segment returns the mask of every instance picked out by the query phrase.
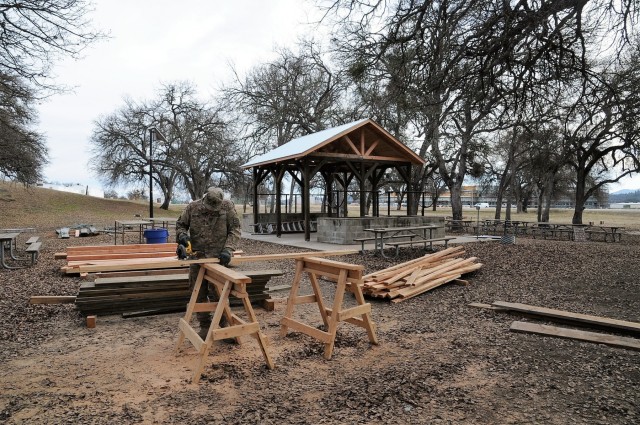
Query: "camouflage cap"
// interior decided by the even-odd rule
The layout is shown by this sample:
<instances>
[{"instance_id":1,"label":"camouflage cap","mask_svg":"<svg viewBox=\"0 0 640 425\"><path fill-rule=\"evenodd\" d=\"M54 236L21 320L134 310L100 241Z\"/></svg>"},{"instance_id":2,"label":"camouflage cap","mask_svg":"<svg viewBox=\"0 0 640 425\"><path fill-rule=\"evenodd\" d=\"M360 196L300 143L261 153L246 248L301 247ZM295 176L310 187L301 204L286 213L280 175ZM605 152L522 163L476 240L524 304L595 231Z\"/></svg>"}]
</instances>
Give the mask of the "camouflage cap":
<instances>
[{"instance_id":1,"label":"camouflage cap","mask_svg":"<svg viewBox=\"0 0 640 425\"><path fill-rule=\"evenodd\" d=\"M204 202L215 209L220 209L224 196L223 192L220 188L216 187L209 187L204 197Z\"/></svg>"}]
</instances>

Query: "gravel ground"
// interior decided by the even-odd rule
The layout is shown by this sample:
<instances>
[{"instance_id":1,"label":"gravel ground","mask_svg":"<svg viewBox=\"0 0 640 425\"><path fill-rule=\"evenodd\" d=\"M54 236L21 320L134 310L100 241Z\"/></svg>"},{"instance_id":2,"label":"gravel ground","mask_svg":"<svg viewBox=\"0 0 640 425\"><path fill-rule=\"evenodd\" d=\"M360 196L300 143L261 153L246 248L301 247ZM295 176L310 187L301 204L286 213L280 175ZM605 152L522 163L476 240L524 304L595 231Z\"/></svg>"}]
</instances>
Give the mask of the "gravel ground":
<instances>
[{"instance_id":1,"label":"gravel ground","mask_svg":"<svg viewBox=\"0 0 640 425\"><path fill-rule=\"evenodd\" d=\"M215 346L199 384L189 384L196 358L194 348L185 346L177 355L173 353L179 314L133 319L116 316L99 317L96 329L88 329L73 305L28 305L30 295L75 295L82 280L58 272L63 262L52 257L70 245L110 244L109 235L58 240L53 233L45 237L42 257L33 268L0 272L0 372L0 422L13 424L112 423L367 423L551 423L640 424L640 353L601 345L509 332L512 320L542 321L467 306L472 302L490 303L497 300L530 304L640 322L640 235L623 235L622 243L550 241L519 238L514 246L488 242L466 244L466 256L476 256L485 267L469 276L469 286L449 284L415 298L396 304L371 299L380 345L371 347L362 329L342 323L332 360L323 360L323 345L296 332L279 338L279 321L285 310L281 301L272 313L256 308L259 321L269 338L276 369L268 370L255 343ZM243 239L241 249L250 254L294 252L294 248ZM286 273L270 282L272 286L292 283L292 260L252 265L245 268L279 268ZM351 255L335 259L365 265L367 273L396 263L369 256ZM295 310L303 320L319 324L319 314L309 305ZM401 252L401 262L424 254L418 249L406 249ZM334 284L321 281L328 298Z\"/></svg>"}]
</instances>

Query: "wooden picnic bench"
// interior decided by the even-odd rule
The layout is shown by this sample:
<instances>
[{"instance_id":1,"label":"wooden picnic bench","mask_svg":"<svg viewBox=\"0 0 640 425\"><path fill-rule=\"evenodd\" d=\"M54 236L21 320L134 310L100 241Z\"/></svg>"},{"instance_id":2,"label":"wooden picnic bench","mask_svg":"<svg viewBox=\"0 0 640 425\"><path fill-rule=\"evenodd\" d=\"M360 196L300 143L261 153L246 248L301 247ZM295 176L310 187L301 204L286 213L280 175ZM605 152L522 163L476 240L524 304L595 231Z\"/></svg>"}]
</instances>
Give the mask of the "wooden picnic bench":
<instances>
[{"instance_id":1,"label":"wooden picnic bench","mask_svg":"<svg viewBox=\"0 0 640 425\"><path fill-rule=\"evenodd\" d=\"M40 242L33 242L26 248L25 252L31 255L31 265L35 264L39 256L39 251L41 247L42 243Z\"/></svg>"},{"instance_id":2,"label":"wooden picnic bench","mask_svg":"<svg viewBox=\"0 0 640 425\"><path fill-rule=\"evenodd\" d=\"M281 233L301 233L305 231L304 220L296 220L298 221L281 222ZM275 234L277 231L277 225L274 221L269 223L258 223L252 224L253 228L253 234ZM317 221L310 221L309 228L310 226L310 232L317 232Z\"/></svg>"},{"instance_id":3,"label":"wooden picnic bench","mask_svg":"<svg viewBox=\"0 0 640 425\"><path fill-rule=\"evenodd\" d=\"M376 241L377 237L366 237L362 238L354 238L353 240L361 243L361 253L364 254L366 253L364 246L365 242L372 242ZM412 239L418 235L412 234L402 234L404 235L400 235L386 236L385 239L409 238L412 240L414 240Z\"/></svg>"},{"instance_id":4,"label":"wooden picnic bench","mask_svg":"<svg viewBox=\"0 0 640 425\"><path fill-rule=\"evenodd\" d=\"M439 238L421 239L408 241L394 242L390 242L386 244L396 248L396 258L399 254L399 250L400 246L404 246L406 245L413 246L413 244L418 244L423 243L426 251L426 246L429 242L430 249L433 250L433 242L437 242L444 241L445 249L448 247L448 241L455 239L457 237L441 237Z\"/></svg>"}]
</instances>

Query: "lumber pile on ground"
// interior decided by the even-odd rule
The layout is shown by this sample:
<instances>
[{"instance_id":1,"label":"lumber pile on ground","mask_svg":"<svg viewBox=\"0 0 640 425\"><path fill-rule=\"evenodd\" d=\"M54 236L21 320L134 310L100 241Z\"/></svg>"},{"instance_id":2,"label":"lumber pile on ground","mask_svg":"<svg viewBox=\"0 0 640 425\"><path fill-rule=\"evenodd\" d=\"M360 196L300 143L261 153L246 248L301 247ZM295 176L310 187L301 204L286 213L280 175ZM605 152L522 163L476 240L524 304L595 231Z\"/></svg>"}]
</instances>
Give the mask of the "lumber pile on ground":
<instances>
[{"instance_id":1,"label":"lumber pile on ground","mask_svg":"<svg viewBox=\"0 0 640 425\"><path fill-rule=\"evenodd\" d=\"M390 299L394 302L400 302L416 296L449 282L460 279L464 274L470 273L481 268L482 264L476 262L477 258L473 257L466 259L462 258L465 249L461 246L450 248L384 269L364 276L363 294L373 297Z\"/></svg>"},{"instance_id":2,"label":"lumber pile on ground","mask_svg":"<svg viewBox=\"0 0 640 425\"><path fill-rule=\"evenodd\" d=\"M106 315L133 312L173 312L184 311L191 295L189 288L188 274L184 269L170 274L163 270L156 275L149 271L138 273L116 274L115 278L104 272L95 281L82 283L75 301L77 308L85 315ZM283 273L279 270L261 270L257 271L239 271L252 279L252 283L246 286L250 301L254 303L261 303L270 298L266 285L273 276L277 276ZM231 305L240 304L240 300L231 297Z\"/></svg>"}]
</instances>

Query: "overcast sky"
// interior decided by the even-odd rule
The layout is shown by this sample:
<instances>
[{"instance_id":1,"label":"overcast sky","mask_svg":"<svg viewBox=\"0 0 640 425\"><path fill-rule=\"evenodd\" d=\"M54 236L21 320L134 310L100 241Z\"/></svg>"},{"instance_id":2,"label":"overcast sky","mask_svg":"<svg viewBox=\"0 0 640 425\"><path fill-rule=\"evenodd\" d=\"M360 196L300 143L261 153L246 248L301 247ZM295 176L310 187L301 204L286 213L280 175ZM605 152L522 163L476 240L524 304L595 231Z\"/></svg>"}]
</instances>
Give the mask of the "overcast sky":
<instances>
[{"instance_id":1,"label":"overcast sky","mask_svg":"<svg viewBox=\"0 0 640 425\"><path fill-rule=\"evenodd\" d=\"M112 113L122 105L125 95L139 101L150 98L161 83L182 80L194 81L202 95L211 95L224 82L229 81L231 63L241 72L272 58L275 46L292 46L297 38L307 33L318 35L319 29L309 22L315 22L319 14L310 0L230 0L207 1L185 0L181 2L162 0L94 0L95 10L92 16L95 27L110 33L110 38L90 46L81 60L66 60L55 67L56 83L76 88L72 93L53 96L40 106L40 130L46 134L51 162L45 169L45 179L50 182L73 183L98 187L103 186L88 169L89 141L94 119ZM640 176L611 188L613 191L623 188L640 188Z\"/></svg>"},{"instance_id":2,"label":"overcast sky","mask_svg":"<svg viewBox=\"0 0 640 425\"><path fill-rule=\"evenodd\" d=\"M128 96L138 101L152 97L161 83L182 80L194 81L203 97L213 94L222 83L230 80L230 63L242 72L274 57L274 47L293 45L298 37L318 30L312 23L317 13L310 2L301 0L260 0L206 1L186 0L179 2L163 0L94 0L95 11L92 15L95 27L110 33L110 38L88 47L81 60L67 60L58 64L55 69L57 84L75 87L72 93L53 96L40 106L40 130L46 134L51 162L45 169L46 181L69 183L103 187L87 167L90 153L89 139L95 120L102 115L110 114L123 105L123 97Z\"/></svg>"}]
</instances>

